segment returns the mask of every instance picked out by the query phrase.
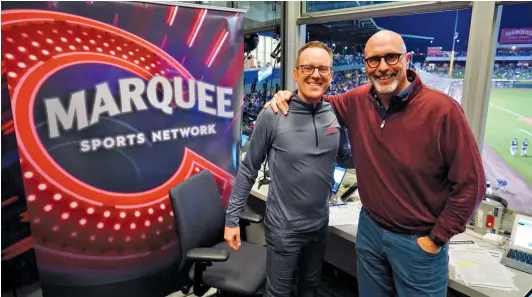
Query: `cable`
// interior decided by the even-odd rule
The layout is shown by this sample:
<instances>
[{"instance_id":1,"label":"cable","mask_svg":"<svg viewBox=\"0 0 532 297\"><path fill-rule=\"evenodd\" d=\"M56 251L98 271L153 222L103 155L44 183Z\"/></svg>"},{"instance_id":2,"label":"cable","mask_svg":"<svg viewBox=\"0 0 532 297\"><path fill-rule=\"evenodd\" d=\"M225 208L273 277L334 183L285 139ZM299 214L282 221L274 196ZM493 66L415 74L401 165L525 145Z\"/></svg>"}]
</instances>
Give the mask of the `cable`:
<instances>
[{"instance_id":1,"label":"cable","mask_svg":"<svg viewBox=\"0 0 532 297\"><path fill-rule=\"evenodd\" d=\"M274 61L271 78L270 79L270 89L273 89L274 75L277 63L280 61L280 56L282 40L280 29L279 30L279 39L278 37L279 42L275 49L274 50L270 55L274 60ZM274 20L277 19L277 10L276 6L277 2L273 2L272 10L274 14ZM272 37L276 40L275 36L277 31L277 27L274 22L272 25Z\"/></svg>"},{"instance_id":2,"label":"cable","mask_svg":"<svg viewBox=\"0 0 532 297\"><path fill-rule=\"evenodd\" d=\"M270 81L270 89L274 89L273 88L274 75L277 62L277 58L276 57L274 63L273 67L272 74ZM279 46L281 43L282 42L279 42Z\"/></svg>"},{"instance_id":3,"label":"cable","mask_svg":"<svg viewBox=\"0 0 532 297\"><path fill-rule=\"evenodd\" d=\"M281 48L281 35L279 32L279 42L275 49L270 55L274 60L274 62L272 70L272 74L270 80L270 89L274 88L273 87L274 75L277 63L280 58L279 56ZM268 163L269 159L269 155L266 155L266 157L261 170L264 174L259 180L258 188L262 187L260 186L270 184L271 183L269 172L266 167ZM277 2L274 2L272 6L272 10L274 14L274 20L277 16L277 11L276 6ZM275 40L276 28L275 22L272 26L272 39L273 37ZM267 89L263 91L265 96L263 98L265 104L265 100L267 97Z\"/></svg>"},{"instance_id":4,"label":"cable","mask_svg":"<svg viewBox=\"0 0 532 297\"><path fill-rule=\"evenodd\" d=\"M499 196L492 194L485 194L483 200L490 201L490 200L493 201L497 202L503 205L505 209L505 211L508 207L508 201L505 199Z\"/></svg>"},{"instance_id":5,"label":"cable","mask_svg":"<svg viewBox=\"0 0 532 297\"><path fill-rule=\"evenodd\" d=\"M266 166L268 162L268 154L263 164L263 169L261 170L264 174L263 175L259 180L258 188L259 190L261 186L264 185L270 184L271 180L270 179L269 171L266 168Z\"/></svg>"}]
</instances>

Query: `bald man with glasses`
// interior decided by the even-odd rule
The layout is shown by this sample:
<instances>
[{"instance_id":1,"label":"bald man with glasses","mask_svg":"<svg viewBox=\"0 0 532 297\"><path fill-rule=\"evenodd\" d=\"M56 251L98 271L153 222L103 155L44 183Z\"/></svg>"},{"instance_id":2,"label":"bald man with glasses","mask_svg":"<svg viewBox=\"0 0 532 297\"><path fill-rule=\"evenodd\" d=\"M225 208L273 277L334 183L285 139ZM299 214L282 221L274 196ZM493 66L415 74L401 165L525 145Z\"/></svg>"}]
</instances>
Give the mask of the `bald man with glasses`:
<instances>
[{"instance_id":1,"label":"bald man with glasses","mask_svg":"<svg viewBox=\"0 0 532 297\"><path fill-rule=\"evenodd\" d=\"M423 84L419 76L408 67L411 58L400 35L394 32L385 30L375 34L368 41L365 48L365 69L370 82L337 96L324 96L324 100L330 102L335 109L340 122L345 123L349 136L356 170L360 196L363 207L360 217L356 242L359 293L361 297L403 297L422 296L445 297L447 292L448 274L448 242L452 236L465 231L467 224L476 210L486 190L485 175L477 144L461 107L454 99ZM275 113L280 109L289 118L287 101L292 92L280 91L265 107L271 106Z\"/></svg>"}]
</instances>

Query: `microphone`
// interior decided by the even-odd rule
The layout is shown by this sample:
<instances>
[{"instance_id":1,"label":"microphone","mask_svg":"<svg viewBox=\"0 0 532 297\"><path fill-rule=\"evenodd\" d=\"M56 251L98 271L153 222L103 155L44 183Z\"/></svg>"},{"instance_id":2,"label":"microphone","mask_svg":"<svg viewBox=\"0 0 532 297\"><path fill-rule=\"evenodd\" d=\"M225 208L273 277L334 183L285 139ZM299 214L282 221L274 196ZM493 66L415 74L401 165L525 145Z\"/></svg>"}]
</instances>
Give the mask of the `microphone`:
<instances>
[{"instance_id":1,"label":"microphone","mask_svg":"<svg viewBox=\"0 0 532 297\"><path fill-rule=\"evenodd\" d=\"M350 199L347 199L350 197L353 192L357 190L358 186L358 185L356 182L351 186L341 195L340 200L345 203L346 202Z\"/></svg>"}]
</instances>

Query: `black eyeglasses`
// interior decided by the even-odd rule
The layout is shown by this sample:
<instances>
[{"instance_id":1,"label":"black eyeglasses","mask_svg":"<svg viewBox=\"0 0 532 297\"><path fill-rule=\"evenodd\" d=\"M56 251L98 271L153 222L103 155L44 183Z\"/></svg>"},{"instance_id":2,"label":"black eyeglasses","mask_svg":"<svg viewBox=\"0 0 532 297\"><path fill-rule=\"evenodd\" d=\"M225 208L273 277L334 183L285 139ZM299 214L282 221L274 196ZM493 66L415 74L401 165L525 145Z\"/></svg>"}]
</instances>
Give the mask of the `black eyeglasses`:
<instances>
[{"instance_id":1,"label":"black eyeglasses","mask_svg":"<svg viewBox=\"0 0 532 297\"><path fill-rule=\"evenodd\" d=\"M384 58L385 62L389 65L395 65L399 62L400 58L403 54L395 53L391 53L384 56L375 56L367 58L364 60L367 65L371 68L377 68L380 64L382 59Z\"/></svg>"},{"instance_id":2,"label":"black eyeglasses","mask_svg":"<svg viewBox=\"0 0 532 297\"><path fill-rule=\"evenodd\" d=\"M326 66L320 66L316 67L309 65L300 65L296 67L296 68L300 70L303 75L312 75L317 68L320 75L326 76L330 75L332 70L332 67Z\"/></svg>"}]
</instances>

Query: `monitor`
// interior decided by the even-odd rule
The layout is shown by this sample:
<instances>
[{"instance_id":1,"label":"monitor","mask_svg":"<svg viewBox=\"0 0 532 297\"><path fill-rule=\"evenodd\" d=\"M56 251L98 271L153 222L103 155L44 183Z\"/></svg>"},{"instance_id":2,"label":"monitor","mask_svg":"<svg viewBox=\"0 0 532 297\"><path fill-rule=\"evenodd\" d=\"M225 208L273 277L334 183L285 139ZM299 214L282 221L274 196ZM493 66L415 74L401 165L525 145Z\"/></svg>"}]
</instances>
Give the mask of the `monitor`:
<instances>
[{"instance_id":1,"label":"monitor","mask_svg":"<svg viewBox=\"0 0 532 297\"><path fill-rule=\"evenodd\" d=\"M241 137L242 141L242 147L244 147L249 139L249 136L244 134L241 135L242 139Z\"/></svg>"},{"instance_id":2,"label":"monitor","mask_svg":"<svg viewBox=\"0 0 532 297\"><path fill-rule=\"evenodd\" d=\"M332 191L335 195L336 194L344 178L346 173L346 169L342 167L336 166L335 167L333 175L334 182L332 187Z\"/></svg>"},{"instance_id":3,"label":"monitor","mask_svg":"<svg viewBox=\"0 0 532 297\"><path fill-rule=\"evenodd\" d=\"M523 251L532 252L532 217L521 215L517 215L515 219L513 231L512 230L511 245L512 247Z\"/></svg>"},{"instance_id":4,"label":"monitor","mask_svg":"<svg viewBox=\"0 0 532 297\"><path fill-rule=\"evenodd\" d=\"M527 260L532 254L532 217L520 214L515 215L509 246L509 248L501 259L501 264L524 272L532 274L532 265Z\"/></svg>"}]
</instances>

